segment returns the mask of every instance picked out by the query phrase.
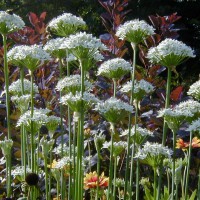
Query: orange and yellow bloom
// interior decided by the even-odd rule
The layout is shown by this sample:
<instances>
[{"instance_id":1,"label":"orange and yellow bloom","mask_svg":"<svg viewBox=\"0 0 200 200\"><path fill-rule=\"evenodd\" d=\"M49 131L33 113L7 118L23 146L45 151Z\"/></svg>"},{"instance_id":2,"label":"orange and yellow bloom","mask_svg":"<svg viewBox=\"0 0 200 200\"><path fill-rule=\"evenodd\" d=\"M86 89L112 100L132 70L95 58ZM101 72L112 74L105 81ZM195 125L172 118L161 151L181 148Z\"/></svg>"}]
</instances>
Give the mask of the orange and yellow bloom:
<instances>
[{"instance_id":1,"label":"orange and yellow bloom","mask_svg":"<svg viewBox=\"0 0 200 200\"><path fill-rule=\"evenodd\" d=\"M190 142L185 142L183 139L179 138L176 143L176 148L181 149L184 151L188 149L190 144ZM196 137L195 136L192 140L192 148L199 148L200 146L200 139L199 139Z\"/></svg>"}]
</instances>

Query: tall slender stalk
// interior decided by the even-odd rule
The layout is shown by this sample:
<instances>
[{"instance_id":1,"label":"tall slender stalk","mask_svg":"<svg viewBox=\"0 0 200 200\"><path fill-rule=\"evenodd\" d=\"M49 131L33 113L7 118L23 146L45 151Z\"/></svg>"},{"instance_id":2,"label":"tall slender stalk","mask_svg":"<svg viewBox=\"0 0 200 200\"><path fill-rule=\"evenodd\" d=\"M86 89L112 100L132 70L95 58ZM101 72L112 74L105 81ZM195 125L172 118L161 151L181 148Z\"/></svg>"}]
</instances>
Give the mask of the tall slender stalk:
<instances>
[{"instance_id":1,"label":"tall slender stalk","mask_svg":"<svg viewBox=\"0 0 200 200\"><path fill-rule=\"evenodd\" d=\"M153 170L154 170L154 200L156 200L157 194L156 195L157 191L157 174L156 170L157 170L155 166Z\"/></svg>"},{"instance_id":2,"label":"tall slender stalk","mask_svg":"<svg viewBox=\"0 0 200 200\"><path fill-rule=\"evenodd\" d=\"M97 143L96 147L97 145L97 173L98 177L97 182L97 187L95 200L98 200L99 196L99 183L100 169L100 149Z\"/></svg>"},{"instance_id":3,"label":"tall slender stalk","mask_svg":"<svg viewBox=\"0 0 200 200\"><path fill-rule=\"evenodd\" d=\"M113 138L115 127L114 129L114 125L113 123L109 123L111 124L111 142L110 153L110 157L109 172L109 183L108 187L107 200L112 200L113 198L111 197L113 197L111 193L112 192L112 188L113 174L113 150L114 136Z\"/></svg>"},{"instance_id":4,"label":"tall slender stalk","mask_svg":"<svg viewBox=\"0 0 200 200\"><path fill-rule=\"evenodd\" d=\"M48 196L49 194L48 198L51 199L51 182L52 174L51 170L49 170L49 184L48 182L49 187L49 191ZM50 157L49 161L50 165L50 169L52 168L52 149L51 147L50 153Z\"/></svg>"},{"instance_id":5,"label":"tall slender stalk","mask_svg":"<svg viewBox=\"0 0 200 200\"><path fill-rule=\"evenodd\" d=\"M116 80L117 79L113 78L113 96L116 97Z\"/></svg>"},{"instance_id":6,"label":"tall slender stalk","mask_svg":"<svg viewBox=\"0 0 200 200\"><path fill-rule=\"evenodd\" d=\"M7 129L7 133L8 139L11 139L11 134L10 117L10 103L9 86L9 73L8 69L7 54L7 38L5 34L2 34L3 39L4 55L4 77L5 81L6 99L6 113ZM11 156L12 155L8 156L6 164L6 172L7 178L6 176L7 182L7 197L10 198L11 196Z\"/></svg>"},{"instance_id":7,"label":"tall slender stalk","mask_svg":"<svg viewBox=\"0 0 200 200\"><path fill-rule=\"evenodd\" d=\"M45 190L46 200L49 200L49 196L48 183L48 177L47 164L47 158L48 157L44 156L44 162L45 176Z\"/></svg>"},{"instance_id":8,"label":"tall slender stalk","mask_svg":"<svg viewBox=\"0 0 200 200\"><path fill-rule=\"evenodd\" d=\"M197 200L200 200L200 168L199 168L198 181L198 185L197 196Z\"/></svg>"},{"instance_id":9,"label":"tall slender stalk","mask_svg":"<svg viewBox=\"0 0 200 200\"><path fill-rule=\"evenodd\" d=\"M114 176L113 183L114 181L113 188L113 199L117 198L116 197L116 181L117 167L117 156L115 156L114 161Z\"/></svg>"},{"instance_id":10,"label":"tall slender stalk","mask_svg":"<svg viewBox=\"0 0 200 200\"><path fill-rule=\"evenodd\" d=\"M127 149L126 166L125 178L124 195L124 200L126 200L127 194L128 180L130 173L129 167L130 157L130 150L131 134L131 127L132 117L132 113L130 113L129 116L128 131L129 129L128 133L127 144L128 142ZM130 105L134 104L133 103L133 95L134 89L135 75L136 59L136 54L137 48L136 44L132 43L131 43L133 50L133 63L132 80L132 87L130 101Z\"/></svg>"},{"instance_id":11,"label":"tall slender stalk","mask_svg":"<svg viewBox=\"0 0 200 200\"><path fill-rule=\"evenodd\" d=\"M189 152L187 162L187 167L186 176L185 191L185 198L187 199L188 194L188 190L189 178L189 173L191 161L191 157L192 145L192 141L193 133L191 130L190 135L190 139Z\"/></svg>"}]
</instances>

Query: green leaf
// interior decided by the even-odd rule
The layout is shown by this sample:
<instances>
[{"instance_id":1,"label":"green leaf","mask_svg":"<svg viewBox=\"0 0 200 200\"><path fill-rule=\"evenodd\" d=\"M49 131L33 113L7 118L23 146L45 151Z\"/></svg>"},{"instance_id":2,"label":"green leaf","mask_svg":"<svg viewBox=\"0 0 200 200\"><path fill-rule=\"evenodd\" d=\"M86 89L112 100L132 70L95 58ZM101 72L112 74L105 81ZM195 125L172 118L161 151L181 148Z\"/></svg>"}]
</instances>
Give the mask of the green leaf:
<instances>
[{"instance_id":1,"label":"green leaf","mask_svg":"<svg viewBox=\"0 0 200 200\"><path fill-rule=\"evenodd\" d=\"M189 200L194 200L195 199L197 190L194 190Z\"/></svg>"}]
</instances>

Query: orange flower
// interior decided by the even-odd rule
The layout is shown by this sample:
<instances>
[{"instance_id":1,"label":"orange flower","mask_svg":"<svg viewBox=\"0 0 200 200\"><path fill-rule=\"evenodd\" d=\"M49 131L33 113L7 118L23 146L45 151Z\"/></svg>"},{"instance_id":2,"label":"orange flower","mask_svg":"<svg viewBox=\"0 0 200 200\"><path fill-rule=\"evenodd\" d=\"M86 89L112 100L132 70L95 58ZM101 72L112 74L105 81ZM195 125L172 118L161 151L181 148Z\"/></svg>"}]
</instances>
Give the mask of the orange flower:
<instances>
[{"instance_id":1,"label":"orange flower","mask_svg":"<svg viewBox=\"0 0 200 200\"><path fill-rule=\"evenodd\" d=\"M87 173L84 179L84 189L86 190L92 188L97 188L98 180L98 176L96 171L92 172L91 171L88 175ZM99 187L101 188L108 187L109 179L109 178L104 176L104 171L99 178Z\"/></svg>"},{"instance_id":2,"label":"orange flower","mask_svg":"<svg viewBox=\"0 0 200 200\"><path fill-rule=\"evenodd\" d=\"M179 138L177 141L176 146L176 148L181 149L184 151L187 150L188 146L189 148L190 142L184 142L183 139ZM199 148L200 146L200 139L199 139L196 137L195 136L192 140L192 148Z\"/></svg>"}]
</instances>

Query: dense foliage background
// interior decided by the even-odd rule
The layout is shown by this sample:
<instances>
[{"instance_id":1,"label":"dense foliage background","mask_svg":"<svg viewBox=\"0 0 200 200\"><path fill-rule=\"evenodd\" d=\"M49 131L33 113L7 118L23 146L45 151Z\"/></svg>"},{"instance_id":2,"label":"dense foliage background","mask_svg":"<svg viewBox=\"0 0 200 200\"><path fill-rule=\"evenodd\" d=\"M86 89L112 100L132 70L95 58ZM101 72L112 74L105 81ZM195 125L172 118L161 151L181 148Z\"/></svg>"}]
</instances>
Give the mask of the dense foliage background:
<instances>
[{"instance_id":1,"label":"dense foliage background","mask_svg":"<svg viewBox=\"0 0 200 200\"><path fill-rule=\"evenodd\" d=\"M200 17L199 13L200 7L200 1L194 0L153 0L149 1L143 0L129 0L126 9L131 10L126 16L127 20L136 18L143 19L149 22L148 15L154 15L165 16L177 12L177 16L181 16L181 19L176 22L175 28L180 29L178 33L180 34L179 39L190 46L195 49L195 52L197 56L196 59L191 59L188 63L187 61L187 66L183 66L178 67L179 75L179 82L183 82L189 84L197 80L200 72L198 55L200 54ZM98 36L105 32L106 32L105 28L102 24L101 15L106 10L99 4L98 0L61 0L57 1L51 0L1 0L0 3L1 10L13 9L14 12L22 17L28 25L30 23L28 19L28 13L33 12L39 14L44 11L47 11L46 23L52 18L65 12L69 12L73 14L81 16L87 23L89 31Z\"/></svg>"}]
</instances>

